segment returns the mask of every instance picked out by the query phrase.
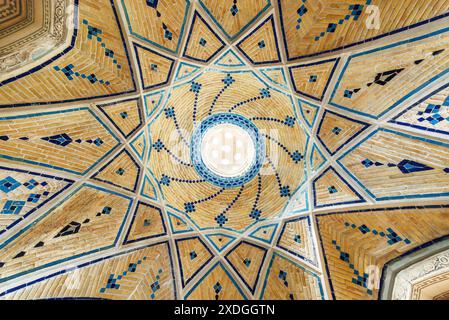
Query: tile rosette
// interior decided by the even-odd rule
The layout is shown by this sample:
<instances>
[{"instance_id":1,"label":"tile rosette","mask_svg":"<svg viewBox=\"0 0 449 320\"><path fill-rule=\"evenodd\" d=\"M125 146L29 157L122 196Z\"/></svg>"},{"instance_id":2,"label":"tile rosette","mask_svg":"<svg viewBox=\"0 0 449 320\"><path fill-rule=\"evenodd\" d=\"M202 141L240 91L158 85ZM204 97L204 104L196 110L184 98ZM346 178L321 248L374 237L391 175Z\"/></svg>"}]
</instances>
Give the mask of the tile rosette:
<instances>
[{"instance_id":1,"label":"tile rosette","mask_svg":"<svg viewBox=\"0 0 449 320\"><path fill-rule=\"evenodd\" d=\"M173 88L166 103L154 120L150 123L151 149L148 166L157 182L168 206L187 217L202 230L207 229L223 228L240 232L260 221L271 218L282 212L290 198L304 181L306 176L304 155L306 151L308 137L298 122L291 96L271 87L253 73L248 71L229 72L214 70L208 70L192 80L178 85ZM256 152L255 158L249 169L236 176L220 176L206 168L201 157L201 138L207 128L221 124L235 125L247 131L253 139Z\"/></svg>"}]
</instances>

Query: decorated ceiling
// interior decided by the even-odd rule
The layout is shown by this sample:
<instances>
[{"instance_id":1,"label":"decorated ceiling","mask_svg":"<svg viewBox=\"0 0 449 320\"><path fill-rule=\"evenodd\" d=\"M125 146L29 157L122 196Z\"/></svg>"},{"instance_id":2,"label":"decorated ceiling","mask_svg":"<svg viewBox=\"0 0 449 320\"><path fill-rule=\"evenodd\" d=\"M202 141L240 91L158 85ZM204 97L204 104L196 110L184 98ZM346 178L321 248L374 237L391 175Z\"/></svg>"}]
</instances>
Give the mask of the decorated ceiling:
<instances>
[{"instance_id":1,"label":"decorated ceiling","mask_svg":"<svg viewBox=\"0 0 449 320\"><path fill-rule=\"evenodd\" d=\"M268 299L301 300L449 299L449 0L416 1L362 0L23 0L0 0L0 299L92 298L97 299Z\"/></svg>"}]
</instances>

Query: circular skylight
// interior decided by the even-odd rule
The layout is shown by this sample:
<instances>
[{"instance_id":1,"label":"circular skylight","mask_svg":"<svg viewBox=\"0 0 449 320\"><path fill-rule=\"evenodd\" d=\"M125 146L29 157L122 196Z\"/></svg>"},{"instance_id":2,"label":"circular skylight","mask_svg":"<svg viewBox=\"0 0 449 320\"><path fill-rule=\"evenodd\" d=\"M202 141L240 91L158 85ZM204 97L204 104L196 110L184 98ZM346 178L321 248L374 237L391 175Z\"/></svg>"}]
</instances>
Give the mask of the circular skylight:
<instances>
[{"instance_id":1,"label":"circular skylight","mask_svg":"<svg viewBox=\"0 0 449 320\"><path fill-rule=\"evenodd\" d=\"M255 145L249 133L244 129L236 125L230 124L219 124L207 130L201 142L201 157L206 167L216 174L225 177L235 177L241 175L249 169L255 158Z\"/></svg>"}]
</instances>

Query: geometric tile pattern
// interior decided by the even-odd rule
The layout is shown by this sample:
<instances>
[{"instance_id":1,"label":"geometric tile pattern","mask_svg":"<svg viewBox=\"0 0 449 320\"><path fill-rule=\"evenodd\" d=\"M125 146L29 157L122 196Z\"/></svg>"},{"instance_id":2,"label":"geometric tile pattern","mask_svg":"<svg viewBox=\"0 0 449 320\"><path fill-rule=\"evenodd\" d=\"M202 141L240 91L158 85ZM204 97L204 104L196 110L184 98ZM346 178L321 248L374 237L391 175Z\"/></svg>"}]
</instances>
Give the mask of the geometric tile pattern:
<instances>
[{"instance_id":1,"label":"geometric tile pattern","mask_svg":"<svg viewBox=\"0 0 449 320\"><path fill-rule=\"evenodd\" d=\"M315 208L326 207L347 204L361 203L365 201L359 193L347 182L343 178L333 167L329 167L313 181L314 204Z\"/></svg>"},{"instance_id":2,"label":"geometric tile pattern","mask_svg":"<svg viewBox=\"0 0 449 320\"><path fill-rule=\"evenodd\" d=\"M124 243L126 244L144 240L156 237L166 235L166 228L162 214L161 209L152 205L141 202L140 201L137 205L131 221L129 229L125 237Z\"/></svg>"},{"instance_id":3,"label":"geometric tile pattern","mask_svg":"<svg viewBox=\"0 0 449 320\"><path fill-rule=\"evenodd\" d=\"M51 209L32 224L24 228L17 234L7 239L0 246L2 252L0 274L0 283L36 270L97 251L108 249L114 246L123 227L124 221L128 213L131 202L130 198L93 186L85 185L69 196L63 202Z\"/></svg>"},{"instance_id":4,"label":"geometric tile pattern","mask_svg":"<svg viewBox=\"0 0 449 320\"><path fill-rule=\"evenodd\" d=\"M214 57L224 48L225 44L214 31L199 14L196 10L195 12L191 28L188 34L187 44L184 51L183 56L196 61L207 62L211 60Z\"/></svg>"},{"instance_id":5,"label":"geometric tile pattern","mask_svg":"<svg viewBox=\"0 0 449 320\"><path fill-rule=\"evenodd\" d=\"M82 299L91 298L121 300L127 299L138 300L168 300L176 298L171 258L168 243L161 243L141 248L132 250L117 254L79 265L75 268L60 271L26 285L14 288L0 294L7 299L34 299L65 298Z\"/></svg>"},{"instance_id":6,"label":"geometric tile pattern","mask_svg":"<svg viewBox=\"0 0 449 320\"><path fill-rule=\"evenodd\" d=\"M408 207L400 208L364 210L348 212L338 214L320 215L316 218L318 223L322 245L324 250L331 283L333 296L337 299L376 299L378 294L380 275L383 265L387 262L414 248L447 234L449 230L449 212L448 207L436 207L422 208Z\"/></svg>"},{"instance_id":7,"label":"geometric tile pattern","mask_svg":"<svg viewBox=\"0 0 449 320\"><path fill-rule=\"evenodd\" d=\"M350 2L335 0L327 1L323 3L318 0L302 0L298 1L280 0L279 6L284 42L289 60L301 57L310 57L322 53L335 51L381 38L407 29L411 26L417 26L429 22L429 18L437 19L446 15L449 7L449 2L444 0L433 7L432 12L426 11L426 4L418 3L413 0L405 0L402 5L394 6L387 0L354 0ZM377 15L381 12L381 18Z\"/></svg>"},{"instance_id":8,"label":"geometric tile pattern","mask_svg":"<svg viewBox=\"0 0 449 320\"><path fill-rule=\"evenodd\" d=\"M143 180L142 190L141 191L141 195L146 198L154 201L158 199L156 189L153 183L150 179L149 175L146 174Z\"/></svg>"},{"instance_id":9,"label":"geometric tile pattern","mask_svg":"<svg viewBox=\"0 0 449 320\"><path fill-rule=\"evenodd\" d=\"M230 275L229 271L220 263L216 263L198 282L184 297L187 300L246 300L247 298Z\"/></svg>"},{"instance_id":10,"label":"geometric tile pattern","mask_svg":"<svg viewBox=\"0 0 449 320\"><path fill-rule=\"evenodd\" d=\"M384 115L419 90L425 87L449 71L449 51L447 47L449 40L449 29L444 29L430 34L405 41L401 41L389 46L383 47L352 55L346 63L332 94L331 105L346 110L372 118L377 119ZM396 57L393 59L385 59L392 56Z\"/></svg>"},{"instance_id":11,"label":"geometric tile pattern","mask_svg":"<svg viewBox=\"0 0 449 320\"><path fill-rule=\"evenodd\" d=\"M329 60L321 61L309 64L296 65L289 68L290 77L296 92L317 101L322 101L330 81L334 73L340 59L331 59Z\"/></svg>"},{"instance_id":12,"label":"geometric tile pattern","mask_svg":"<svg viewBox=\"0 0 449 320\"><path fill-rule=\"evenodd\" d=\"M332 155L336 154L340 149L367 129L369 125L366 123L349 118L327 110L324 113L318 128L317 137L322 143L328 152Z\"/></svg>"},{"instance_id":13,"label":"geometric tile pattern","mask_svg":"<svg viewBox=\"0 0 449 320\"><path fill-rule=\"evenodd\" d=\"M270 7L270 0L239 1L235 1L227 6L225 5L226 10L223 10L223 4L213 0L200 0L201 5L208 13L221 30L228 37L231 39L235 38L243 32L247 27L251 25L254 20Z\"/></svg>"},{"instance_id":14,"label":"geometric tile pattern","mask_svg":"<svg viewBox=\"0 0 449 320\"><path fill-rule=\"evenodd\" d=\"M271 16L264 21L254 30L238 43L237 47L244 56L252 63L256 65L280 62L280 55L273 16Z\"/></svg>"},{"instance_id":15,"label":"geometric tile pattern","mask_svg":"<svg viewBox=\"0 0 449 320\"><path fill-rule=\"evenodd\" d=\"M278 226L277 224L270 224L272 225L263 226L258 228L249 235L252 238L257 239L264 242L268 244L271 244Z\"/></svg>"},{"instance_id":16,"label":"geometric tile pattern","mask_svg":"<svg viewBox=\"0 0 449 320\"><path fill-rule=\"evenodd\" d=\"M66 110L32 114L23 114L0 118L0 158L11 159L23 163L27 163L64 171L76 174L84 174L93 166L115 149L119 142L110 129L106 127L94 113L86 108L80 108Z\"/></svg>"},{"instance_id":17,"label":"geometric tile pattern","mask_svg":"<svg viewBox=\"0 0 449 320\"><path fill-rule=\"evenodd\" d=\"M449 148L448 144L421 138L406 134L394 132L386 129L381 129L374 132L339 158L339 162L343 165L346 171L373 197L378 201L391 199L406 198L438 197L449 194L449 171L448 166ZM425 189L421 188L423 184L427 185Z\"/></svg>"},{"instance_id":18,"label":"geometric tile pattern","mask_svg":"<svg viewBox=\"0 0 449 320\"><path fill-rule=\"evenodd\" d=\"M125 149L120 153L113 159L92 176L92 179L116 186L132 192L136 190L140 172L140 168L129 152Z\"/></svg>"},{"instance_id":19,"label":"geometric tile pattern","mask_svg":"<svg viewBox=\"0 0 449 320\"><path fill-rule=\"evenodd\" d=\"M308 141L308 137L300 127L294 111L291 96L273 88L250 71L238 72L211 70L203 73L189 82L175 86L170 93L170 97L156 118L150 125L150 134L152 142L149 164L150 169L159 183L168 206L185 216L201 229L213 229L220 227L240 232L261 220L280 214L290 197L305 179L304 158ZM191 144L190 138L196 124L213 114L238 114L251 121L264 135L267 157L271 161L260 175L256 175L250 181L236 188L230 188L225 185L214 184L202 178L191 163L189 152ZM209 83L220 83L218 88L206 85ZM239 89L245 86L245 92Z\"/></svg>"},{"instance_id":20,"label":"geometric tile pattern","mask_svg":"<svg viewBox=\"0 0 449 320\"><path fill-rule=\"evenodd\" d=\"M200 70L200 67L184 62L180 63L177 69L176 75L175 77L176 81L180 81L185 79L186 78L190 77L195 74Z\"/></svg>"},{"instance_id":21,"label":"geometric tile pattern","mask_svg":"<svg viewBox=\"0 0 449 320\"><path fill-rule=\"evenodd\" d=\"M267 300L324 300L324 293L320 278L313 272L306 269L293 261L275 253L271 259L264 286L260 299Z\"/></svg>"},{"instance_id":22,"label":"geometric tile pattern","mask_svg":"<svg viewBox=\"0 0 449 320\"><path fill-rule=\"evenodd\" d=\"M186 221L179 217L179 216L172 213L168 213L170 227L171 227L173 233L182 233L192 231L194 230L190 227L189 226Z\"/></svg>"},{"instance_id":23,"label":"geometric tile pattern","mask_svg":"<svg viewBox=\"0 0 449 320\"><path fill-rule=\"evenodd\" d=\"M123 5L130 33L141 40L148 42L156 46L174 53L178 52L186 22L187 14L190 4L190 0L157 0L141 1L137 2L133 0L122 0Z\"/></svg>"},{"instance_id":24,"label":"geometric tile pattern","mask_svg":"<svg viewBox=\"0 0 449 320\"><path fill-rule=\"evenodd\" d=\"M135 137L130 143L130 146L134 151L137 155L140 161L143 162L144 158L148 151L148 144L146 136L144 131L143 131Z\"/></svg>"},{"instance_id":25,"label":"geometric tile pattern","mask_svg":"<svg viewBox=\"0 0 449 320\"><path fill-rule=\"evenodd\" d=\"M318 147L314 144L311 151L310 156L310 162L309 162L311 167L312 173L316 173L322 166L326 161L326 159Z\"/></svg>"},{"instance_id":26,"label":"geometric tile pattern","mask_svg":"<svg viewBox=\"0 0 449 320\"><path fill-rule=\"evenodd\" d=\"M195 276L198 273L212 260L213 256L211 252L201 238L197 237L193 237L189 238L181 239L176 240L176 248L178 255L180 270L181 278L183 287L185 287Z\"/></svg>"},{"instance_id":27,"label":"geometric tile pattern","mask_svg":"<svg viewBox=\"0 0 449 320\"><path fill-rule=\"evenodd\" d=\"M281 68L262 68L264 69L260 69L260 70L267 79L276 85L286 89L288 88L286 76L284 70Z\"/></svg>"},{"instance_id":28,"label":"geometric tile pattern","mask_svg":"<svg viewBox=\"0 0 449 320\"><path fill-rule=\"evenodd\" d=\"M308 193L306 189L302 189L304 190L299 190L292 198L283 215L283 217L295 216L301 214L307 213L309 209L309 204Z\"/></svg>"},{"instance_id":29,"label":"geometric tile pattern","mask_svg":"<svg viewBox=\"0 0 449 320\"><path fill-rule=\"evenodd\" d=\"M232 236L220 233L214 233L216 234L212 234L206 235L206 237L218 251L222 251L226 249L236 238Z\"/></svg>"},{"instance_id":30,"label":"geometric tile pattern","mask_svg":"<svg viewBox=\"0 0 449 320\"><path fill-rule=\"evenodd\" d=\"M236 55L236 53L231 49L226 50L221 56L221 57L213 64L220 67L229 67L234 68L241 67L245 66L245 64L240 57Z\"/></svg>"},{"instance_id":31,"label":"geometric tile pattern","mask_svg":"<svg viewBox=\"0 0 449 320\"><path fill-rule=\"evenodd\" d=\"M449 134L449 93L448 84L446 84L441 88L440 88L431 94L403 111L389 122L404 126L422 130L429 132L435 132L447 135Z\"/></svg>"},{"instance_id":32,"label":"geometric tile pattern","mask_svg":"<svg viewBox=\"0 0 449 320\"><path fill-rule=\"evenodd\" d=\"M421 250L430 250L449 234L449 145L446 138L449 132L449 29L444 23L449 17L449 0L437 0L430 4L413 0L290 1L132 0L0 0L0 285L3 299L289 299L378 299L380 289L389 287L382 282L382 269ZM236 179L209 174L201 160L201 130L222 121L250 131L258 154L250 169ZM413 286L419 299L435 288L435 283L423 281ZM447 281L440 276L439 292ZM241 151L238 139L234 146Z\"/></svg>"},{"instance_id":33,"label":"geometric tile pattern","mask_svg":"<svg viewBox=\"0 0 449 320\"><path fill-rule=\"evenodd\" d=\"M73 181L71 180L49 175L17 169L0 166L0 234L11 228L21 221L25 219L35 211L43 206L49 201L58 195L72 185Z\"/></svg>"},{"instance_id":34,"label":"geometric tile pattern","mask_svg":"<svg viewBox=\"0 0 449 320\"><path fill-rule=\"evenodd\" d=\"M319 108L318 106L309 103L298 99L298 103L300 110L300 112L304 119L308 127L311 128L313 127L317 119Z\"/></svg>"},{"instance_id":35,"label":"geometric tile pattern","mask_svg":"<svg viewBox=\"0 0 449 320\"><path fill-rule=\"evenodd\" d=\"M257 245L246 242L241 242L228 253L225 258L228 261L250 290L253 294L255 292L256 286L262 265L263 265L267 250L264 248Z\"/></svg>"},{"instance_id":36,"label":"geometric tile pattern","mask_svg":"<svg viewBox=\"0 0 449 320\"><path fill-rule=\"evenodd\" d=\"M76 10L78 30L73 35L70 45L64 50L56 55L46 62L26 72L0 82L0 106L10 105L17 106L38 103L52 103L86 99L94 97L107 97L135 91L135 87L129 63L128 55L122 33L117 20L117 12L113 1L107 0L84 0L79 2Z\"/></svg>"},{"instance_id":37,"label":"geometric tile pattern","mask_svg":"<svg viewBox=\"0 0 449 320\"><path fill-rule=\"evenodd\" d=\"M173 69L174 64L174 60L167 56L158 53L150 49L135 43L134 46L135 53L139 62L139 69L141 81L144 89L148 89L160 86L168 83L170 77Z\"/></svg>"},{"instance_id":38,"label":"geometric tile pattern","mask_svg":"<svg viewBox=\"0 0 449 320\"><path fill-rule=\"evenodd\" d=\"M141 126L143 122L141 109L137 100L129 100L126 101L104 105L98 105L99 108L125 137L129 137L131 135Z\"/></svg>"},{"instance_id":39,"label":"geometric tile pattern","mask_svg":"<svg viewBox=\"0 0 449 320\"><path fill-rule=\"evenodd\" d=\"M165 91L161 90L159 91L153 91L150 93L145 95L144 97L145 109L145 113L148 120L153 114L154 114L155 110L159 108L165 95Z\"/></svg>"},{"instance_id":40,"label":"geometric tile pattern","mask_svg":"<svg viewBox=\"0 0 449 320\"><path fill-rule=\"evenodd\" d=\"M278 247L316 266L318 264L314 241L312 236L311 225L309 217L303 217L285 222L279 238L277 244Z\"/></svg>"}]
</instances>

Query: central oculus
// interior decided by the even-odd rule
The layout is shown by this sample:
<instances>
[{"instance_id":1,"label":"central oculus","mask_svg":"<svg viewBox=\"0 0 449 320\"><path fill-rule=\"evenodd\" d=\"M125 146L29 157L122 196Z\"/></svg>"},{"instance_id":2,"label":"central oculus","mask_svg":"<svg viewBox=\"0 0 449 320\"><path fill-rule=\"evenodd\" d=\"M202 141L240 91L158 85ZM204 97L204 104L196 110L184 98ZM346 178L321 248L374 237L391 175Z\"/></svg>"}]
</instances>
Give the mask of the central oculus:
<instances>
[{"instance_id":1,"label":"central oculus","mask_svg":"<svg viewBox=\"0 0 449 320\"><path fill-rule=\"evenodd\" d=\"M199 175L207 181L224 188L234 188L242 185L254 178L259 171L263 163L265 150L264 141L260 134L258 129L251 121L244 117L236 114L224 113L213 115L202 121L195 131L192 137L191 150L191 156L193 164Z\"/></svg>"}]
</instances>

